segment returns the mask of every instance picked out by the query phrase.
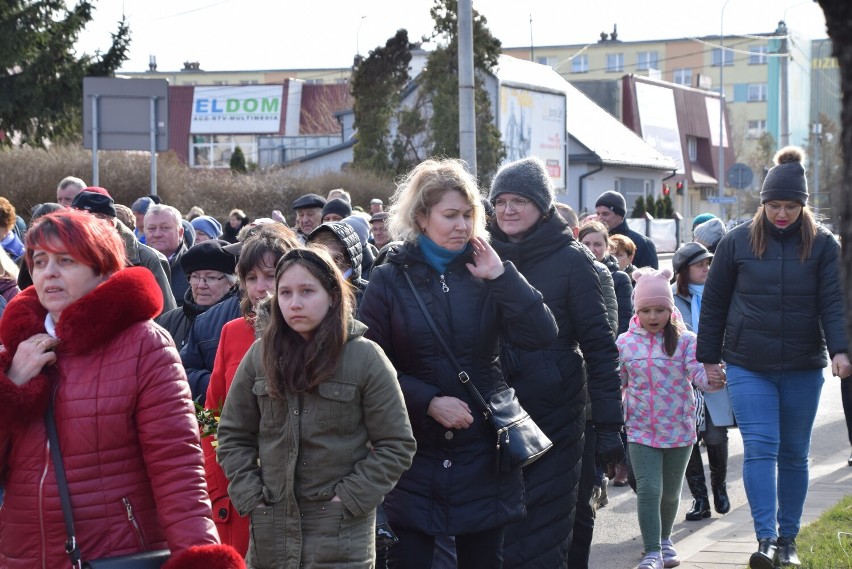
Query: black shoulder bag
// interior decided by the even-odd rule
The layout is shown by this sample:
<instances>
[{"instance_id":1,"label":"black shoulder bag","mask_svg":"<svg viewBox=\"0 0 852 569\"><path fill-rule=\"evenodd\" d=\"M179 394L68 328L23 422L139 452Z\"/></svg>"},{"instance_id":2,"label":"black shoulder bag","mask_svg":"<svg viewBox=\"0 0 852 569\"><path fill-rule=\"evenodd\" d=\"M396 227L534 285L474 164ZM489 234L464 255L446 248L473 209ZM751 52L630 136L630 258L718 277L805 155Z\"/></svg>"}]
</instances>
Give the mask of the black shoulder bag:
<instances>
[{"instance_id":1,"label":"black shoulder bag","mask_svg":"<svg viewBox=\"0 0 852 569\"><path fill-rule=\"evenodd\" d=\"M100 559L86 562L81 560L80 552L76 541L73 517L69 492L58 437L53 410L53 396L51 396L45 418L46 427L63 513L67 536L65 547L73 569L160 569L169 558L170 554L168 550L142 552L134 554Z\"/></svg>"},{"instance_id":2,"label":"black shoulder bag","mask_svg":"<svg viewBox=\"0 0 852 569\"><path fill-rule=\"evenodd\" d=\"M499 472L508 472L516 468L527 466L545 454L554 445L522 407L516 396L514 388L496 391L486 400L479 391L459 364L453 353L440 333L420 294L406 270L402 271L424 316L440 345L453 365L458 371L458 378L481 408L485 419L491 423L496 432L497 462Z\"/></svg>"}]
</instances>

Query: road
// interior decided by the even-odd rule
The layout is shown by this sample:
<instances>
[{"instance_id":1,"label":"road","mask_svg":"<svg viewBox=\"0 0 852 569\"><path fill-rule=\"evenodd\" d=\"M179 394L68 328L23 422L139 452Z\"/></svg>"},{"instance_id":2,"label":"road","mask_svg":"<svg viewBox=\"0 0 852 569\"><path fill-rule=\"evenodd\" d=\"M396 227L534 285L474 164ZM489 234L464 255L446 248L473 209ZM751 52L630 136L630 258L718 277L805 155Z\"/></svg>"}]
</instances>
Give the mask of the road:
<instances>
[{"instance_id":1,"label":"road","mask_svg":"<svg viewBox=\"0 0 852 569\"><path fill-rule=\"evenodd\" d=\"M589 566L592 569L632 569L641 561L642 545L635 508L635 495L629 487L617 488L610 486L608 490L609 504L598 512ZM841 399L839 379L831 376L827 368L817 417L812 438L811 464L817 463L841 449L849 447ZM733 509L747 503L742 480L742 440L738 429L730 429L729 434L729 452L728 491ZM713 522L719 515L713 512L713 517L699 522L686 522L683 515L691 506L692 498L684 482L680 508L673 534L675 544L695 530ZM705 453L703 457L709 490L709 474Z\"/></svg>"}]
</instances>

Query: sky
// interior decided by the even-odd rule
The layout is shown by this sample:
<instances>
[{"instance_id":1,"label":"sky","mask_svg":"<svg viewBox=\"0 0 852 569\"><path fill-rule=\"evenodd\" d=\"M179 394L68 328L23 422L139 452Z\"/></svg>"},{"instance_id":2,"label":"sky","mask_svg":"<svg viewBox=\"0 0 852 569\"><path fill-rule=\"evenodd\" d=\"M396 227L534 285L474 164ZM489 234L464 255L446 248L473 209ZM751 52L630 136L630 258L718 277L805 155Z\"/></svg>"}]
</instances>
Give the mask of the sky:
<instances>
[{"instance_id":1,"label":"sky","mask_svg":"<svg viewBox=\"0 0 852 569\"><path fill-rule=\"evenodd\" d=\"M430 33L432 0L95 0L94 19L77 41L77 52L91 54L108 49L117 21L125 14L131 31L130 56L121 69L125 71L146 71L150 55L155 55L159 71L178 71L185 61L197 61L205 71L349 67L357 53L366 55L404 27L413 42ZM813 0L596 0L592 2L575 0L472 0L474 9L486 17L490 31L505 47L536 46L595 43L603 31L610 33L616 24L620 40L630 41L716 35L767 33L773 31L782 18L790 28L811 39L826 37L824 14Z\"/></svg>"}]
</instances>

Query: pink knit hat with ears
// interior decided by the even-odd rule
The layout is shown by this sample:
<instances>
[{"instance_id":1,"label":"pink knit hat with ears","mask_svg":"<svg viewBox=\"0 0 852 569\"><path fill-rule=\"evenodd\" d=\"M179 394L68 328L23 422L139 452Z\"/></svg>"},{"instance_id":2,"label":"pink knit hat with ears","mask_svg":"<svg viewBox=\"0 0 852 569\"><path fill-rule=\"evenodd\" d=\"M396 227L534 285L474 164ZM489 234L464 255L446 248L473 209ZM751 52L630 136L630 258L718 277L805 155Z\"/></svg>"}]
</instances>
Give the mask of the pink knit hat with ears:
<instances>
[{"instance_id":1,"label":"pink knit hat with ears","mask_svg":"<svg viewBox=\"0 0 852 569\"><path fill-rule=\"evenodd\" d=\"M632 276L635 281L633 296L634 310L637 312L644 307L655 306L663 306L673 311L674 303L671 285L672 272L669 268L661 271L648 267L635 270Z\"/></svg>"}]
</instances>

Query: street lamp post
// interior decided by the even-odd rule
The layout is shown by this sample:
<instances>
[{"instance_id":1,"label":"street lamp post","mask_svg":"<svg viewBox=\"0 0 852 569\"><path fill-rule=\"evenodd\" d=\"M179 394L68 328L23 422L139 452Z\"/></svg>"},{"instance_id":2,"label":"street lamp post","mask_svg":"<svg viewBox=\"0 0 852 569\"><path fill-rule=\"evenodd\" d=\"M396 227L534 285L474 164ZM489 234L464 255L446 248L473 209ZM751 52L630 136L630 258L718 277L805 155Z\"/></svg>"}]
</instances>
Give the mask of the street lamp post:
<instances>
[{"instance_id":1,"label":"street lamp post","mask_svg":"<svg viewBox=\"0 0 852 569\"><path fill-rule=\"evenodd\" d=\"M724 43L724 12L727 5L730 0L726 0L722 7L720 17L720 79L719 128L719 141L718 162L719 166L718 175L718 196L722 197L724 193L725 161L724 150L724 120L725 100L724 77L725 58Z\"/></svg>"}]
</instances>

